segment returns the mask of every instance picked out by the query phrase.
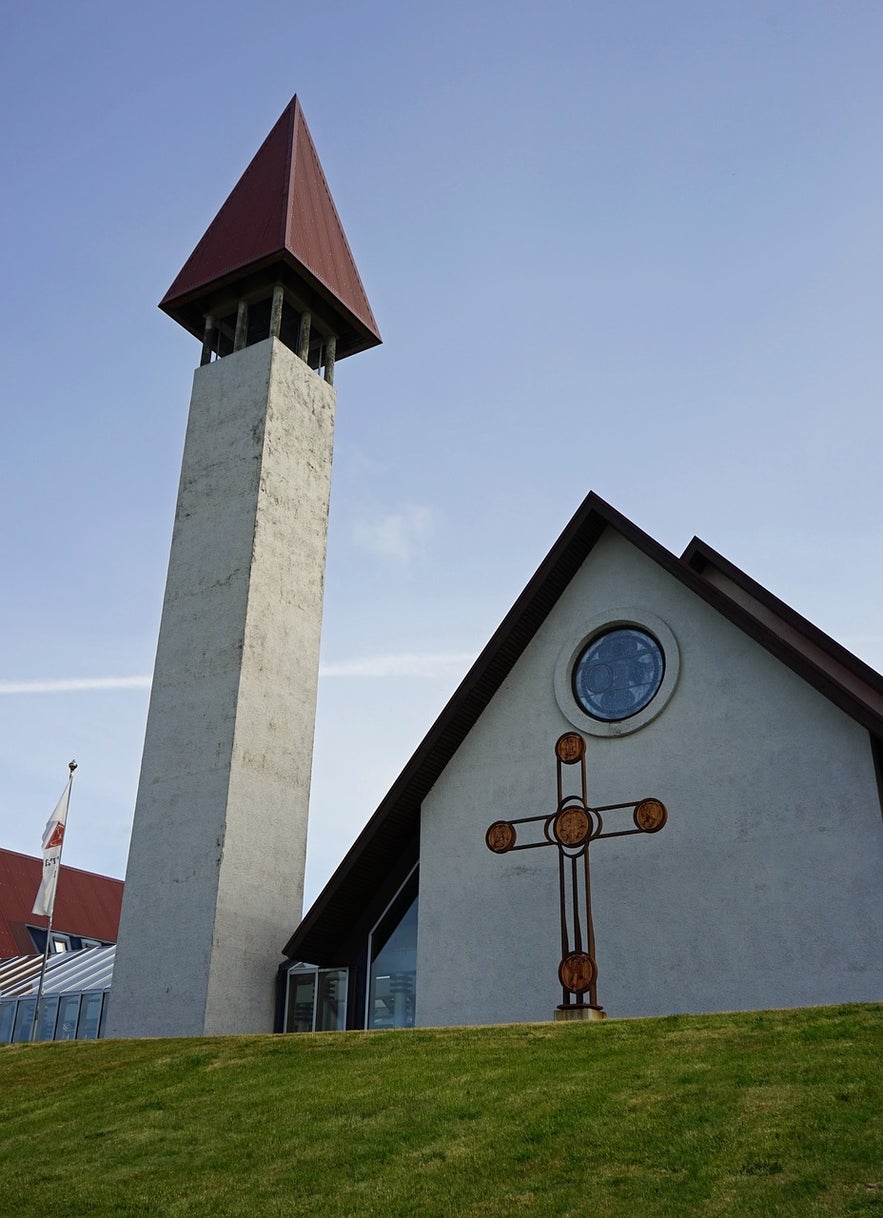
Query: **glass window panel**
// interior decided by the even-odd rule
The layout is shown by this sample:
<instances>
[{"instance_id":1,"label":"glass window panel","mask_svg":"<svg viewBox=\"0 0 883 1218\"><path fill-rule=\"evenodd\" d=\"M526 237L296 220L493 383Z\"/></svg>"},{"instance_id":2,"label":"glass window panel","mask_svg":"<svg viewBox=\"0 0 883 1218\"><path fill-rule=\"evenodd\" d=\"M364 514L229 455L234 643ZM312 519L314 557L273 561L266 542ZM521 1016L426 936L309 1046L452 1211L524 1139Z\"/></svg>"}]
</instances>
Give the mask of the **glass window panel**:
<instances>
[{"instance_id":1,"label":"glass window panel","mask_svg":"<svg viewBox=\"0 0 883 1218\"><path fill-rule=\"evenodd\" d=\"M62 996L60 1003L55 1039L60 1040L70 1040L75 1039L80 1005L80 994Z\"/></svg>"},{"instance_id":2,"label":"glass window panel","mask_svg":"<svg viewBox=\"0 0 883 1218\"><path fill-rule=\"evenodd\" d=\"M367 1024L368 1028L401 1028L414 1026L416 999L416 965L418 909L417 878L416 874L372 933Z\"/></svg>"},{"instance_id":3,"label":"glass window panel","mask_svg":"<svg viewBox=\"0 0 883 1218\"><path fill-rule=\"evenodd\" d=\"M18 1008L16 1016L13 1037L14 1042L25 1042L30 1041L35 1007L37 998L23 998L18 1001Z\"/></svg>"},{"instance_id":4,"label":"glass window panel","mask_svg":"<svg viewBox=\"0 0 883 1218\"><path fill-rule=\"evenodd\" d=\"M344 1030L346 1025L347 975L345 968L340 970L323 970L319 972L319 985L316 1018L316 1031L333 1031Z\"/></svg>"},{"instance_id":5,"label":"glass window panel","mask_svg":"<svg viewBox=\"0 0 883 1218\"><path fill-rule=\"evenodd\" d=\"M105 991L102 1006L101 1017L99 1026L98 1037L103 1038L105 1034L105 1027L109 1003L108 1000L108 991Z\"/></svg>"},{"instance_id":6,"label":"glass window panel","mask_svg":"<svg viewBox=\"0 0 883 1218\"><path fill-rule=\"evenodd\" d=\"M0 1003L0 1044L7 1043L11 1040L12 1032L17 1004L13 1001Z\"/></svg>"},{"instance_id":7,"label":"glass window panel","mask_svg":"<svg viewBox=\"0 0 883 1218\"><path fill-rule=\"evenodd\" d=\"M42 955L45 949L46 943L46 928L36 927L28 925L27 929L31 939L35 946L36 954Z\"/></svg>"},{"instance_id":8,"label":"glass window panel","mask_svg":"<svg viewBox=\"0 0 883 1218\"><path fill-rule=\"evenodd\" d=\"M41 1003L37 1033L37 1039L43 1041L53 1040L59 1001L57 996L44 997Z\"/></svg>"},{"instance_id":9,"label":"glass window panel","mask_svg":"<svg viewBox=\"0 0 883 1218\"><path fill-rule=\"evenodd\" d=\"M288 1006L286 1022L286 1032L309 1032L313 1030L313 1016L315 997L316 971L303 972L292 970L288 978Z\"/></svg>"},{"instance_id":10,"label":"glass window panel","mask_svg":"<svg viewBox=\"0 0 883 1218\"><path fill-rule=\"evenodd\" d=\"M665 670L664 654L657 640L647 632L636 627L618 627L601 634L591 640L577 659L573 671L573 688L576 701L588 715L605 722L622 721L636 714L650 703L660 688Z\"/></svg>"},{"instance_id":11,"label":"glass window panel","mask_svg":"<svg viewBox=\"0 0 883 1218\"><path fill-rule=\"evenodd\" d=\"M88 993L83 995L81 1011L77 1034L77 1039L96 1039L98 1034L98 1027L101 1013L102 993Z\"/></svg>"}]
</instances>

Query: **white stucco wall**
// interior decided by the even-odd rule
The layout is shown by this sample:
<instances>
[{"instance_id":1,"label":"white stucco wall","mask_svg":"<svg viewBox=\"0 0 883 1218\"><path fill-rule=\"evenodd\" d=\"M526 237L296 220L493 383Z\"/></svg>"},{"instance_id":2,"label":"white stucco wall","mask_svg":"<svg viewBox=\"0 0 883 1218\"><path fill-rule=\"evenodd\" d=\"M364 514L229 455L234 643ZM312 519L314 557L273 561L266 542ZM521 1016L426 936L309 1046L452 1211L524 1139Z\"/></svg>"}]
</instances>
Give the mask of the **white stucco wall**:
<instances>
[{"instance_id":1,"label":"white stucco wall","mask_svg":"<svg viewBox=\"0 0 883 1218\"><path fill-rule=\"evenodd\" d=\"M681 657L678 682L663 712L636 732L616 738L588 737L589 802L598 805L656 795L669 807L669 823L660 833L597 841L590 847L600 1002L612 1017L875 1000L883 993L880 944L883 940L883 826L867 732L619 535L608 529L428 796L422 807L417 1016L422 1026L550 1019L562 995L557 975L560 947L557 862L554 847L495 856L484 845L485 828L493 821L554 811L556 795L553 745L571 725L557 703L552 682L560 652L579 643L589 623L610 608L633 605L662 619L676 637Z\"/></svg>"},{"instance_id":2,"label":"white stucco wall","mask_svg":"<svg viewBox=\"0 0 883 1218\"><path fill-rule=\"evenodd\" d=\"M272 1031L273 981L285 929L300 917L318 666L335 400L335 392L279 341L272 338L196 370L127 875L107 1034L133 1036Z\"/></svg>"}]
</instances>

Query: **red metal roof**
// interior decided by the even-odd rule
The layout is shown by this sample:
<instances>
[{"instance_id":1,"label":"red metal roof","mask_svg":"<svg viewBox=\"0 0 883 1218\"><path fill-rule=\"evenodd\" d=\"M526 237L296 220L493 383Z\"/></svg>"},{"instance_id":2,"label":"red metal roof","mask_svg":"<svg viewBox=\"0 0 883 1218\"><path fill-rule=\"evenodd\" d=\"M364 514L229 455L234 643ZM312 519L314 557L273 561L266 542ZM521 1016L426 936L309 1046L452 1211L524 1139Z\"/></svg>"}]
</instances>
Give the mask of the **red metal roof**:
<instances>
[{"instance_id":1,"label":"red metal roof","mask_svg":"<svg viewBox=\"0 0 883 1218\"><path fill-rule=\"evenodd\" d=\"M62 865L58 880L53 922L54 931L114 942L117 938L124 881ZM34 952L34 945L26 928L27 924L45 928L48 920L31 912L41 879L42 863L40 859L0 848L0 959Z\"/></svg>"},{"instance_id":2,"label":"red metal roof","mask_svg":"<svg viewBox=\"0 0 883 1218\"><path fill-rule=\"evenodd\" d=\"M193 311L183 307L210 294L211 289L244 276L248 271L281 262L292 268L357 332L358 342L345 344L338 356L381 343L380 335L296 94L292 99L160 303L160 307L193 332L197 332Z\"/></svg>"}]
</instances>

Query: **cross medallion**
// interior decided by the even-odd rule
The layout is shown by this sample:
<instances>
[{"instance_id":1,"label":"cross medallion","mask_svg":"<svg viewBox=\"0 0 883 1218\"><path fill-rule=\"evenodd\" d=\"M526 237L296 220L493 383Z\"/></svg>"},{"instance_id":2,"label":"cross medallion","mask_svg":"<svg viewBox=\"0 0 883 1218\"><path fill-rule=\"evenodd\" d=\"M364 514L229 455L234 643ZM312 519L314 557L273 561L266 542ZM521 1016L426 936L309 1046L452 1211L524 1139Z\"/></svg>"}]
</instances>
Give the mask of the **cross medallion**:
<instances>
[{"instance_id":1,"label":"cross medallion","mask_svg":"<svg viewBox=\"0 0 883 1218\"><path fill-rule=\"evenodd\" d=\"M563 1000L558 1009L564 1012L596 1012L595 1018L604 1018L604 1013L597 1000L597 968L591 903L589 849L591 842L599 839L657 832L665 826L668 814L665 805L657 798L593 807L587 802L586 741L577 732L561 735L555 745L558 799L555 811L548 814L492 823L486 833L486 844L491 851L499 854L554 845L558 853L562 959L557 972L563 991ZM631 809L634 828L605 830L603 815ZM531 840L531 830L522 830L521 826L539 826L543 836L538 840ZM579 793L567 793L575 784L573 767L579 765ZM523 833L529 840L519 840Z\"/></svg>"}]
</instances>

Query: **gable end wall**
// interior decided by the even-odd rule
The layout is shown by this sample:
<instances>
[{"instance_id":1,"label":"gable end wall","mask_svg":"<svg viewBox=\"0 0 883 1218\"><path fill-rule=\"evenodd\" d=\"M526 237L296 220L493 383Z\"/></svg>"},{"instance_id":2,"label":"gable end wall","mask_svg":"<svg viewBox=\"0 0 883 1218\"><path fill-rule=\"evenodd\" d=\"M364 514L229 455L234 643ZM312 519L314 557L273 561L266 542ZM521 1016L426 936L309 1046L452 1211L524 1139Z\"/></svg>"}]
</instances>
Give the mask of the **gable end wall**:
<instances>
[{"instance_id":1,"label":"gable end wall","mask_svg":"<svg viewBox=\"0 0 883 1218\"><path fill-rule=\"evenodd\" d=\"M562 996L556 977L560 943L557 865L553 848L495 856L486 849L483 834L491 822L555 810L554 741L572 727L556 701L552 680L560 652L577 644L589 623L607 609L631 604L665 621L681 649L678 685L662 713L632 735L588 739L589 800L598 805L655 795L666 801L671 819L661 834L597 841L591 855L600 1001L610 1015L625 1016L877 1000L881 993L883 827L869 733L614 531L608 528L423 803L421 823L421 884L418 956L418 1023L436 1025L549 1019Z\"/></svg>"}]
</instances>

